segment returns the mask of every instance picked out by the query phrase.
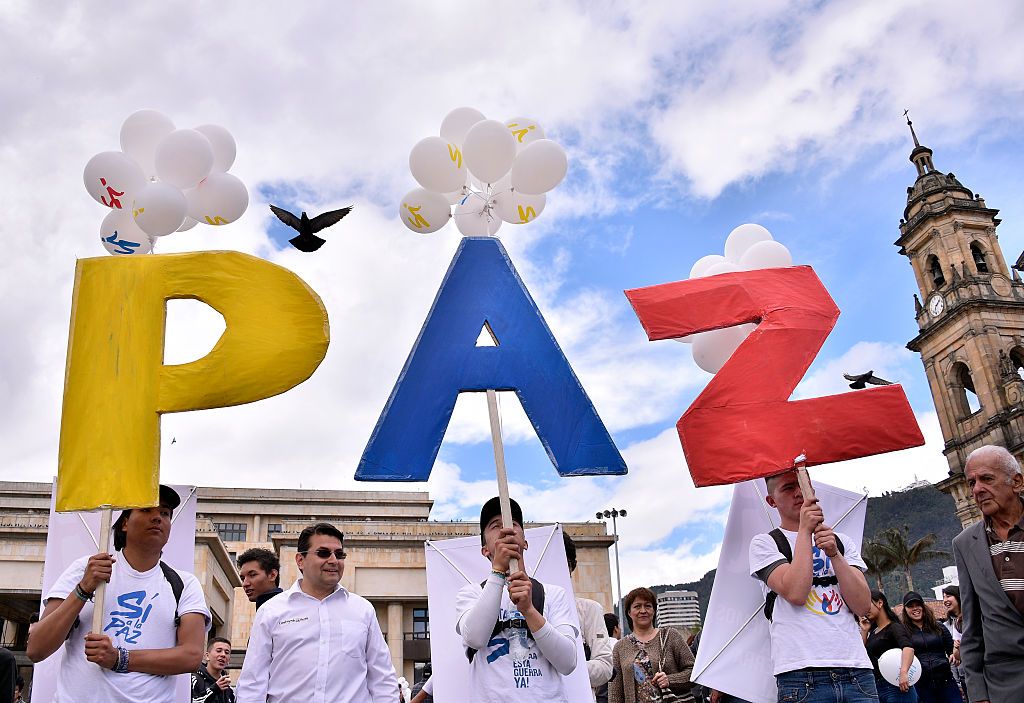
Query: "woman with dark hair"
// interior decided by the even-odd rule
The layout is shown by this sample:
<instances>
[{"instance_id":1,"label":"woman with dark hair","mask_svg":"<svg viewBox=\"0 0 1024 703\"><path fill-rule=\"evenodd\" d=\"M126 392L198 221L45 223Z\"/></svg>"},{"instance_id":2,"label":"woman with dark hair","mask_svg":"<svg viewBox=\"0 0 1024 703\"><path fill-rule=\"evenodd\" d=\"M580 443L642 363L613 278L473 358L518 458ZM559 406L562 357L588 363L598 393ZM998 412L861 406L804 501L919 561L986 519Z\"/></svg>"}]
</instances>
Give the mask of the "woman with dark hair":
<instances>
[{"instance_id":1,"label":"woman with dark hair","mask_svg":"<svg viewBox=\"0 0 1024 703\"><path fill-rule=\"evenodd\" d=\"M954 652L954 641L949 631L937 622L931 610L924 605L922 597L918 593L911 591L904 595L902 621L910 636L913 648L922 666L922 676L915 686L921 703L961 703L961 698L951 670L949 658Z\"/></svg>"},{"instance_id":2,"label":"woman with dark hair","mask_svg":"<svg viewBox=\"0 0 1024 703\"><path fill-rule=\"evenodd\" d=\"M943 603L946 609L947 616L943 623L950 633L954 642L954 649L950 658L951 670L960 690L964 701L969 701L966 691L965 674L961 657L960 649L963 627L963 619L960 596L960 588L956 585L947 585L942 589L943 597Z\"/></svg>"},{"instance_id":3,"label":"woman with dark hair","mask_svg":"<svg viewBox=\"0 0 1024 703\"><path fill-rule=\"evenodd\" d=\"M608 686L608 703L654 703L662 700L663 692L670 691L692 702L690 678L694 659L683 635L672 627L660 628L655 627L657 596L648 588L637 588L627 594L623 602L625 616L632 632L616 644L613 651L614 675Z\"/></svg>"},{"instance_id":4,"label":"woman with dark hair","mask_svg":"<svg viewBox=\"0 0 1024 703\"><path fill-rule=\"evenodd\" d=\"M867 652L873 666L879 699L883 703L917 703L918 698L914 688L910 685L908 672L914 657L914 651L909 635L890 606L884 593L874 589L871 593L871 606L867 617L861 620L861 628ZM880 673L878 662L881 655L892 649L902 649L898 686L892 685Z\"/></svg>"}]
</instances>

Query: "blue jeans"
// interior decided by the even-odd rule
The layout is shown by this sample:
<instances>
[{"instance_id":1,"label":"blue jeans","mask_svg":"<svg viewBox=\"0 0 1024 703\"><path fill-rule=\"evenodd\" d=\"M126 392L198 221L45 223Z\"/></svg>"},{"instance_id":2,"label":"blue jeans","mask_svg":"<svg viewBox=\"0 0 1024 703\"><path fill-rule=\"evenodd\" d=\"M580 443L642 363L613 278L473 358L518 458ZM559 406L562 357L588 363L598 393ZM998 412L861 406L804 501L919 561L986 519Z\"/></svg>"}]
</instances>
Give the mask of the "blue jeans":
<instances>
[{"instance_id":1,"label":"blue jeans","mask_svg":"<svg viewBox=\"0 0 1024 703\"><path fill-rule=\"evenodd\" d=\"M912 685L906 693L902 692L898 687L891 684L881 677L876 677L875 681L879 696L879 700L883 703L918 703L918 697L914 687Z\"/></svg>"},{"instance_id":2,"label":"blue jeans","mask_svg":"<svg viewBox=\"0 0 1024 703\"><path fill-rule=\"evenodd\" d=\"M787 672L777 675L778 703L873 703L879 700L876 690L874 676L871 669L836 668L831 670L814 668Z\"/></svg>"}]
</instances>

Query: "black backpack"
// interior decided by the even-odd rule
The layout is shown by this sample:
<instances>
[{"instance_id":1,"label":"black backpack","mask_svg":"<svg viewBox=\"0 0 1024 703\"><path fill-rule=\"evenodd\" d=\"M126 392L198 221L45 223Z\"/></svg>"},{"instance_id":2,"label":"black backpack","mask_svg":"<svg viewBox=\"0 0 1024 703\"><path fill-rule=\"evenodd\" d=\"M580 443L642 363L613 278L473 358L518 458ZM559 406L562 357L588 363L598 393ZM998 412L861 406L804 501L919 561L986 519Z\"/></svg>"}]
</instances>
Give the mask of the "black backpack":
<instances>
[{"instance_id":1,"label":"black backpack","mask_svg":"<svg viewBox=\"0 0 1024 703\"><path fill-rule=\"evenodd\" d=\"M773 539L779 551L785 558L787 562L792 563L793 557L791 545L781 529L776 528L768 533ZM770 590L765 599L764 615L770 622L772 619L774 607L778 594ZM812 586L826 586L838 584L838 579L834 576L829 577L813 577ZM839 536L835 534L837 547L840 554L845 554L845 548Z\"/></svg>"},{"instance_id":2,"label":"black backpack","mask_svg":"<svg viewBox=\"0 0 1024 703\"><path fill-rule=\"evenodd\" d=\"M534 607L542 615L544 611L545 593L543 584L537 580L531 577L531 581L533 586L531 596L532 603ZM502 621L500 620L496 622L491 634L491 639L510 626L512 621ZM478 650L466 647L466 655L469 661L472 662ZM529 630L527 635L529 639L533 639L533 635ZM486 581L481 582L481 588L485 587Z\"/></svg>"}]
</instances>

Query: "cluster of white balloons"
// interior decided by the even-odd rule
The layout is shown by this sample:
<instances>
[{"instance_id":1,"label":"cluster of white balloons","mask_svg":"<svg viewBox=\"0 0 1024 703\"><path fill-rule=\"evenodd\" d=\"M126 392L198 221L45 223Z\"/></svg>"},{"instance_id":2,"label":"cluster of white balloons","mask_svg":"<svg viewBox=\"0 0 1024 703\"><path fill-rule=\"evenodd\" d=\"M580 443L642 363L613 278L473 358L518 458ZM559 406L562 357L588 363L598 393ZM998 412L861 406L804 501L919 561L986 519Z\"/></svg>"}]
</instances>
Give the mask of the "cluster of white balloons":
<instances>
[{"instance_id":1,"label":"cluster of white balloons","mask_svg":"<svg viewBox=\"0 0 1024 703\"><path fill-rule=\"evenodd\" d=\"M248 207L248 192L241 180L227 172L235 160L237 143L225 127L209 124L190 129L176 129L170 118L155 110L145 109L131 114L120 127L120 151L105 151L93 156L85 166L83 177L86 189L95 200L111 210L100 225L100 239L107 251L115 256L152 253L154 238L189 229L200 223L216 226L235 222Z\"/></svg>"},{"instance_id":2,"label":"cluster of white balloons","mask_svg":"<svg viewBox=\"0 0 1024 703\"><path fill-rule=\"evenodd\" d=\"M715 254L702 257L691 268L689 278L692 279L733 272L792 266L792 256L784 245L774 240L770 232L761 225L748 223L735 227L726 239L724 256ZM688 336L677 341L692 343L693 360L704 371L715 375L756 325L751 323L713 330Z\"/></svg>"},{"instance_id":3,"label":"cluster of white balloons","mask_svg":"<svg viewBox=\"0 0 1024 703\"><path fill-rule=\"evenodd\" d=\"M466 236L494 235L503 223L525 224L539 217L546 204L546 193L556 187L565 177L568 165L566 154L557 143L545 137L545 132L535 120L519 116L502 122L488 119L474 108L460 107L448 114L441 124L439 136L426 137L413 147L409 159L411 174L421 186L406 194L400 205L400 218L410 230L423 234L434 232L444 226L453 215L459 231Z\"/></svg>"}]
</instances>

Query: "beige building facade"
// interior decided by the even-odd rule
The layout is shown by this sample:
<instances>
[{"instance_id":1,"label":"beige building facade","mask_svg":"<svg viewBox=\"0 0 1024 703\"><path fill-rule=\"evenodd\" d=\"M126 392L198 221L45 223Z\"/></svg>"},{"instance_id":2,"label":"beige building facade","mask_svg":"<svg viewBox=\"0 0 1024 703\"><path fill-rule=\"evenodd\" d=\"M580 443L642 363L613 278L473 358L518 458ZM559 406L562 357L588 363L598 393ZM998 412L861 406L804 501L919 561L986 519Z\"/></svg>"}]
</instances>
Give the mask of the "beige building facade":
<instances>
[{"instance_id":1,"label":"beige building facade","mask_svg":"<svg viewBox=\"0 0 1024 703\"><path fill-rule=\"evenodd\" d=\"M917 171L917 179L908 190L907 204L895 244L911 264L921 294L914 299L918 333L906 346L921 355L945 442L944 450L950 475L936 486L955 497L957 516L965 527L980 518L964 478L964 466L969 452L985 444L1003 445L1019 459L1024 455L1024 383L1020 374L1024 364L1024 286L1016 269L1009 269L998 242L998 210L989 208L982 197L961 184L953 173L943 173L934 168L931 149L921 145L911 126L915 148L909 156Z\"/></svg>"},{"instance_id":2,"label":"beige building facade","mask_svg":"<svg viewBox=\"0 0 1024 703\"><path fill-rule=\"evenodd\" d=\"M245 598L234 562L237 555L254 546L275 550L282 562L281 587L288 588L298 575L295 559L298 535L304 527L319 521L331 522L344 532L347 555L342 585L373 603L399 675L413 681L421 666L430 659L424 541L480 534L477 521L441 522L428 520L433 502L425 492L381 491L320 491L287 489L199 488L197 492L197 535L195 552L195 575L199 578L214 616L212 635L226 636L233 642L233 669L240 668L256 608ZM51 486L45 483L0 482L0 614L4 644L15 652L23 666L29 665L23 651L30 618L39 608ZM610 612L613 604L608 549L614 542L603 523L564 523L564 530L575 538L578 551L573 581L577 595L594 599Z\"/></svg>"}]
</instances>

